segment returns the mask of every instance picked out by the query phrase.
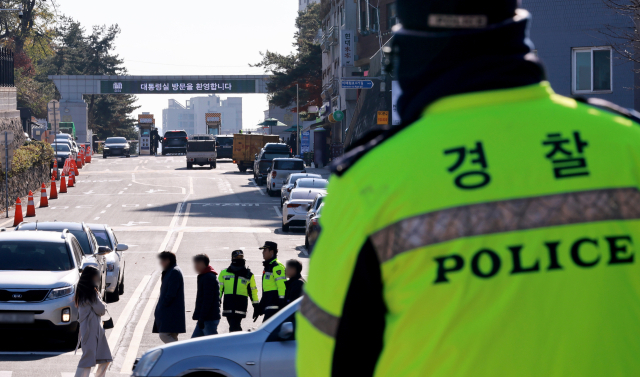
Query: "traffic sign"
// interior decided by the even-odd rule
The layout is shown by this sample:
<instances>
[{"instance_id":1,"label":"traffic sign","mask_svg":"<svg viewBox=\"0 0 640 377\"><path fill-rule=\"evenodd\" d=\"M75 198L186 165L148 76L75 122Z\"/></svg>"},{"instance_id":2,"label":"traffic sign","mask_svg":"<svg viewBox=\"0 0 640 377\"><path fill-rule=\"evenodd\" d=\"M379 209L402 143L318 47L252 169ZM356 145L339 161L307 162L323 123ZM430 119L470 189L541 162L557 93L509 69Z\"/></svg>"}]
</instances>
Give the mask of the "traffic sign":
<instances>
[{"instance_id":1,"label":"traffic sign","mask_svg":"<svg viewBox=\"0 0 640 377\"><path fill-rule=\"evenodd\" d=\"M374 85L373 81L369 80L356 80L342 79L341 82L341 88L344 89L372 89Z\"/></svg>"},{"instance_id":2,"label":"traffic sign","mask_svg":"<svg viewBox=\"0 0 640 377\"><path fill-rule=\"evenodd\" d=\"M389 119L389 112L387 111L378 111L377 114L377 125L388 125Z\"/></svg>"},{"instance_id":3,"label":"traffic sign","mask_svg":"<svg viewBox=\"0 0 640 377\"><path fill-rule=\"evenodd\" d=\"M334 119L339 122L340 120L341 122L344 118L344 113L342 111L338 110L332 114Z\"/></svg>"}]
</instances>

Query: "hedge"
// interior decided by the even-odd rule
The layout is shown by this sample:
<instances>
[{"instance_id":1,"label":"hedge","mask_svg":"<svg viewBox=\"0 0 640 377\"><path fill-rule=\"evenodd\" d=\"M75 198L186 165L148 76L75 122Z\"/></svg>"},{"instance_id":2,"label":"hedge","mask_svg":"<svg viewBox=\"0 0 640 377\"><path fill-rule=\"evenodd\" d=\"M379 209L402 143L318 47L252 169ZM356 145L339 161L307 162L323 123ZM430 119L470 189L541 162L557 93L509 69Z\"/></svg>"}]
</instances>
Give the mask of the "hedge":
<instances>
[{"instance_id":1,"label":"hedge","mask_svg":"<svg viewBox=\"0 0 640 377\"><path fill-rule=\"evenodd\" d=\"M11 177L15 176L28 170L34 166L46 164L49 165L53 163L54 153L53 148L48 143L40 141L28 141L21 147L15 150L11 168L8 175ZM2 174L4 175L4 170L2 170ZM4 158L4 156L0 156L0 158Z\"/></svg>"}]
</instances>

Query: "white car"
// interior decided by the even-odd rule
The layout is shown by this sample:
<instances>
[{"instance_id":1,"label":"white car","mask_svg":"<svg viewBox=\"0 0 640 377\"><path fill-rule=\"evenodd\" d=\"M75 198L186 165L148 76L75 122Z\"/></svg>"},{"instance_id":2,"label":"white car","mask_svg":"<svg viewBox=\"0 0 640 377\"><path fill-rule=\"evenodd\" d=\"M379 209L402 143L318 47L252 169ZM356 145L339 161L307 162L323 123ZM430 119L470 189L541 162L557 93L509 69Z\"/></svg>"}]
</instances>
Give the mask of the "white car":
<instances>
[{"instance_id":1,"label":"white car","mask_svg":"<svg viewBox=\"0 0 640 377\"><path fill-rule=\"evenodd\" d=\"M290 174L283 182L283 186L281 188L281 206L289 197L289 195L295 184L298 179L305 178L315 178L322 179L322 176L318 174L302 173L298 173L294 174Z\"/></svg>"},{"instance_id":2,"label":"white car","mask_svg":"<svg viewBox=\"0 0 640 377\"><path fill-rule=\"evenodd\" d=\"M124 294L125 264L125 258L123 252L128 250L128 245L119 243L112 229L108 226L104 224L87 224L93 233L99 246L109 247L113 252L106 255L107 270L106 283L106 295L108 301L119 301L119 295Z\"/></svg>"},{"instance_id":3,"label":"white car","mask_svg":"<svg viewBox=\"0 0 640 377\"><path fill-rule=\"evenodd\" d=\"M271 163L271 167L268 168L267 173L267 194L274 197L280 191L284 180L291 174L296 173L305 173L305 167L303 159L293 158L274 158Z\"/></svg>"},{"instance_id":4,"label":"white car","mask_svg":"<svg viewBox=\"0 0 640 377\"><path fill-rule=\"evenodd\" d=\"M326 193L326 188L328 181L324 179L306 178L296 180L296 187L291 191L290 198L282 205L282 231L288 231L290 227L305 227L306 223L306 216L311 204L318 194Z\"/></svg>"},{"instance_id":5,"label":"white car","mask_svg":"<svg viewBox=\"0 0 640 377\"><path fill-rule=\"evenodd\" d=\"M189 377L203 376L220 377L224 376L243 377L296 377L295 363L297 343L295 337L295 314L299 307L302 297L281 310L254 331L250 332L238 332L197 338L176 342L153 348L143 354L133 370L132 376L182 376Z\"/></svg>"},{"instance_id":6,"label":"white car","mask_svg":"<svg viewBox=\"0 0 640 377\"><path fill-rule=\"evenodd\" d=\"M76 344L78 337L78 312L74 302L74 295L82 268L89 256L84 253L76 237L69 231L58 232L37 230L25 232L0 232L0 330L6 339L10 339L8 332L13 331L24 337L26 332L33 331L36 337L42 336L42 332L56 334L57 338L65 340L69 346ZM100 256L109 253L104 249L100 249Z\"/></svg>"}]
</instances>

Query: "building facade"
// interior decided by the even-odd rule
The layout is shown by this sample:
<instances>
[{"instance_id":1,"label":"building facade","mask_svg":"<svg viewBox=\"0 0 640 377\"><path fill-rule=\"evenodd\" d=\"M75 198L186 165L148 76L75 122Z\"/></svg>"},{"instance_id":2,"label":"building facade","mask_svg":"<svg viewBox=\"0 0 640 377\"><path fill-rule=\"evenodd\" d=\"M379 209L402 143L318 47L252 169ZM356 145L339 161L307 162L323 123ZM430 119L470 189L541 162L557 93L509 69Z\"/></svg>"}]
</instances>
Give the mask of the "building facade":
<instances>
[{"instance_id":1,"label":"building facade","mask_svg":"<svg viewBox=\"0 0 640 377\"><path fill-rule=\"evenodd\" d=\"M221 113L221 134L232 134L237 132L242 129L242 97L228 97L222 101L218 95L209 95L209 96L193 97L183 105L176 100L170 99L167 108L163 109L162 120L162 133L171 130L185 130L188 135L207 133L207 128L205 116L206 113Z\"/></svg>"},{"instance_id":2,"label":"building facade","mask_svg":"<svg viewBox=\"0 0 640 377\"><path fill-rule=\"evenodd\" d=\"M626 108L640 109L640 98L634 70L634 63L624 60L614 50L613 46L624 41L610 39L604 33L608 25L633 30L634 26L632 21L608 8L603 0L523 0L521 5L532 13L531 37L535 50L545 66L549 81L557 93L567 96L598 97L615 103Z\"/></svg>"}]
</instances>

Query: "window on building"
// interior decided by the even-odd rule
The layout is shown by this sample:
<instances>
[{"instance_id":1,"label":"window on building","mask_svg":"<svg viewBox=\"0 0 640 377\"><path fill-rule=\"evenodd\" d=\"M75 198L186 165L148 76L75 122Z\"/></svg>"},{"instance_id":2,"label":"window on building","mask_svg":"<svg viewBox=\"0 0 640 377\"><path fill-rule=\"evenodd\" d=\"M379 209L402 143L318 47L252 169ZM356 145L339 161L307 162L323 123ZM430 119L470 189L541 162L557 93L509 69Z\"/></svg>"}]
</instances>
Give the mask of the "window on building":
<instances>
[{"instance_id":1,"label":"window on building","mask_svg":"<svg viewBox=\"0 0 640 377\"><path fill-rule=\"evenodd\" d=\"M387 29L390 29L399 22L398 21L396 10L396 3L390 3L386 5L387 24Z\"/></svg>"},{"instance_id":2,"label":"window on building","mask_svg":"<svg viewBox=\"0 0 640 377\"><path fill-rule=\"evenodd\" d=\"M577 48L573 49L573 93L604 93L612 91L612 66L611 62L612 56L612 51L611 47L593 47L591 48Z\"/></svg>"}]
</instances>

